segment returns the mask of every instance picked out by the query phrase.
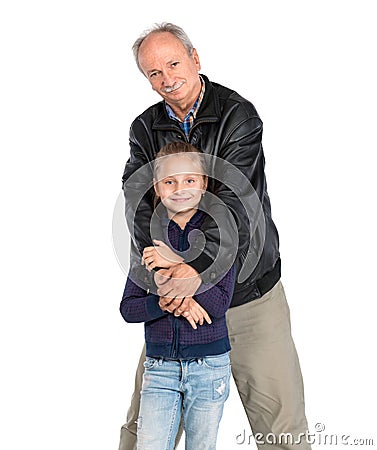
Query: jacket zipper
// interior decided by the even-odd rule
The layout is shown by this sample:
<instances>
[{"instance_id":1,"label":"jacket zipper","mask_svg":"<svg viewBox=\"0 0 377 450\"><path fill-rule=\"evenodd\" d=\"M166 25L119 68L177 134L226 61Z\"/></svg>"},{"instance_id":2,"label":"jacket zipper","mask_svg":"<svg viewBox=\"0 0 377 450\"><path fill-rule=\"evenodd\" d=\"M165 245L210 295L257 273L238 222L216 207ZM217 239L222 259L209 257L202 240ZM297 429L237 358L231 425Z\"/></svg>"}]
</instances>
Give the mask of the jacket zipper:
<instances>
[{"instance_id":1,"label":"jacket zipper","mask_svg":"<svg viewBox=\"0 0 377 450\"><path fill-rule=\"evenodd\" d=\"M192 131L199 125L203 124L204 123L214 123L218 121L217 119L210 120L206 120L204 119L202 120L197 121L199 122L194 123L189 132L188 138L186 138L187 142L190 142L190 139Z\"/></svg>"},{"instance_id":2,"label":"jacket zipper","mask_svg":"<svg viewBox=\"0 0 377 450\"><path fill-rule=\"evenodd\" d=\"M192 128L190 129L188 137L187 138L185 134L181 128L177 126L166 127L157 127L156 130L161 131L178 131L185 141L185 142L190 143L190 139L192 131L198 126L204 123L214 123L218 121L217 119L207 120L203 119L193 124Z\"/></svg>"},{"instance_id":3,"label":"jacket zipper","mask_svg":"<svg viewBox=\"0 0 377 450\"><path fill-rule=\"evenodd\" d=\"M173 126L175 127L171 126L173 127L162 127L154 128L158 131L168 131L179 132L179 133L183 138L186 141L184 142L188 142L187 138L186 138L185 134L181 128L177 126L178 127Z\"/></svg>"},{"instance_id":4,"label":"jacket zipper","mask_svg":"<svg viewBox=\"0 0 377 450\"><path fill-rule=\"evenodd\" d=\"M176 358L178 354L178 346L179 328L178 317L173 317L173 345L171 355L172 358Z\"/></svg>"}]
</instances>

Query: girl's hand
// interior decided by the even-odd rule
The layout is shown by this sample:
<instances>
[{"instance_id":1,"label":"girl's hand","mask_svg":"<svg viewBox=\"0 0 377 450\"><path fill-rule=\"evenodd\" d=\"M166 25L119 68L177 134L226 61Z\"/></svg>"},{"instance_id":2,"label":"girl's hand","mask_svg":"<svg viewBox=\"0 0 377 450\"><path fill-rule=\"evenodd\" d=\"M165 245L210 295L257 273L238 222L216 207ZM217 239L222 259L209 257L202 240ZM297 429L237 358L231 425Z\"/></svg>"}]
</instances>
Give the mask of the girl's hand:
<instances>
[{"instance_id":1,"label":"girl's hand","mask_svg":"<svg viewBox=\"0 0 377 450\"><path fill-rule=\"evenodd\" d=\"M194 329L197 329L197 324L203 325L205 321L209 324L213 323L212 322L210 317L206 310L197 302L191 297L186 297L180 301L180 304L177 308L173 303L175 299L164 297L160 297L159 305L162 310L167 312L172 313L177 317L181 315L188 320L191 325Z\"/></svg>"},{"instance_id":2,"label":"girl's hand","mask_svg":"<svg viewBox=\"0 0 377 450\"><path fill-rule=\"evenodd\" d=\"M142 259L142 265L145 265L146 269L150 271L156 267L165 268L170 268L174 266L183 262L183 258L178 255L173 251L162 241L157 240L153 240L155 246L147 247L144 249Z\"/></svg>"},{"instance_id":3,"label":"girl's hand","mask_svg":"<svg viewBox=\"0 0 377 450\"><path fill-rule=\"evenodd\" d=\"M182 303L174 312L175 315L181 315L187 319L195 330L197 328L196 324L203 325L204 321L205 321L209 324L213 323L212 322L209 315L205 309L197 302L191 297L186 297Z\"/></svg>"}]
</instances>

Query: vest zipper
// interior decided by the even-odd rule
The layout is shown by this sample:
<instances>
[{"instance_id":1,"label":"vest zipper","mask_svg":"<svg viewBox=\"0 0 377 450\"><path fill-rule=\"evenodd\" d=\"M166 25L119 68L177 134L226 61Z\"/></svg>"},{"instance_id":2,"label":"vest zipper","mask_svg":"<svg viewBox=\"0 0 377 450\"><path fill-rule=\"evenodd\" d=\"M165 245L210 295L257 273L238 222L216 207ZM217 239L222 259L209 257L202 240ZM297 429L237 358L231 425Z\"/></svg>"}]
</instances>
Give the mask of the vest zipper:
<instances>
[{"instance_id":1,"label":"vest zipper","mask_svg":"<svg viewBox=\"0 0 377 450\"><path fill-rule=\"evenodd\" d=\"M176 358L178 354L178 347L179 327L178 318L174 316L173 319L173 346L172 350L171 355L172 358Z\"/></svg>"}]
</instances>

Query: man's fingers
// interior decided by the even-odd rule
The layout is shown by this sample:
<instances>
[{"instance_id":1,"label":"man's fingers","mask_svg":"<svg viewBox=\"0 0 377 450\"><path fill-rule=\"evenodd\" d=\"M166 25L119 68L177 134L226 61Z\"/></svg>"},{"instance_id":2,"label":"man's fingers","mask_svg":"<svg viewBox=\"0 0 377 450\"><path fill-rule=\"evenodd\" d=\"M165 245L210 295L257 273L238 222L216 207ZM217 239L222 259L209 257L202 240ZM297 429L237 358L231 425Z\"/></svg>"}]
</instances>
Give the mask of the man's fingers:
<instances>
[{"instance_id":1,"label":"man's fingers","mask_svg":"<svg viewBox=\"0 0 377 450\"><path fill-rule=\"evenodd\" d=\"M154 257L152 256L146 256L142 258L142 264L144 264L146 269L150 272L151 272L153 268L157 266L157 264L154 260Z\"/></svg>"},{"instance_id":2,"label":"man's fingers","mask_svg":"<svg viewBox=\"0 0 377 450\"><path fill-rule=\"evenodd\" d=\"M164 246L166 247L167 245L162 241L154 239L153 241L155 245L156 244L158 246L164 247Z\"/></svg>"},{"instance_id":3,"label":"man's fingers","mask_svg":"<svg viewBox=\"0 0 377 450\"><path fill-rule=\"evenodd\" d=\"M173 298L172 302L169 305L170 308L175 310L180 307L181 303L182 303L182 299L180 298Z\"/></svg>"},{"instance_id":4,"label":"man's fingers","mask_svg":"<svg viewBox=\"0 0 377 450\"><path fill-rule=\"evenodd\" d=\"M166 287L162 288L161 288L157 290L157 294L161 297L168 297L175 298L171 295L168 295L173 291L169 290L166 290Z\"/></svg>"},{"instance_id":5,"label":"man's fingers","mask_svg":"<svg viewBox=\"0 0 377 450\"><path fill-rule=\"evenodd\" d=\"M160 308L164 310L170 303L172 299L168 297L166 297L160 296L159 303Z\"/></svg>"},{"instance_id":6,"label":"man's fingers","mask_svg":"<svg viewBox=\"0 0 377 450\"><path fill-rule=\"evenodd\" d=\"M181 305L182 301L182 299L178 299L169 297L160 297L159 304L160 308L169 308L169 312L173 312L174 311Z\"/></svg>"},{"instance_id":7,"label":"man's fingers","mask_svg":"<svg viewBox=\"0 0 377 450\"><path fill-rule=\"evenodd\" d=\"M189 295L193 295L197 289L193 290L191 284L185 282L185 280L175 280L171 279L164 283L159 283L161 284L157 287L162 287L165 292L165 296L167 291L171 297L183 298ZM161 294L158 292L159 295L163 295Z\"/></svg>"},{"instance_id":8,"label":"man's fingers","mask_svg":"<svg viewBox=\"0 0 377 450\"><path fill-rule=\"evenodd\" d=\"M174 298L168 297L163 297L164 305L165 307L169 307L172 303L174 300Z\"/></svg>"},{"instance_id":9,"label":"man's fingers","mask_svg":"<svg viewBox=\"0 0 377 450\"><path fill-rule=\"evenodd\" d=\"M156 255L155 254L155 250L150 250L150 251L145 249L143 252L142 257L144 258L152 256Z\"/></svg>"},{"instance_id":10,"label":"man's fingers","mask_svg":"<svg viewBox=\"0 0 377 450\"><path fill-rule=\"evenodd\" d=\"M178 291L173 288L169 289L169 285L164 286L160 288L157 290L157 294L161 297L168 297L175 298L179 299L182 303L182 299L186 296L185 294Z\"/></svg>"},{"instance_id":11,"label":"man's fingers","mask_svg":"<svg viewBox=\"0 0 377 450\"><path fill-rule=\"evenodd\" d=\"M159 288L167 283L168 283L171 278L172 270L170 269L160 269L154 276L154 280L158 288Z\"/></svg>"},{"instance_id":12,"label":"man's fingers","mask_svg":"<svg viewBox=\"0 0 377 450\"><path fill-rule=\"evenodd\" d=\"M169 269L162 269L158 271L155 275L154 279L158 288L164 286L171 291L172 296L180 297L182 298L185 296L194 294L199 286L201 282L200 277L194 277L184 278L174 277L174 267ZM146 259L146 257L143 258Z\"/></svg>"},{"instance_id":13,"label":"man's fingers","mask_svg":"<svg viewBox=\"0 0 377 450\"><path fill-rule=\"evenodd\" d=\"M152 261L152 262L146 265L146 269L150 272L156 267L159 265L156 262Z\"/></svg>"}]
</instances>

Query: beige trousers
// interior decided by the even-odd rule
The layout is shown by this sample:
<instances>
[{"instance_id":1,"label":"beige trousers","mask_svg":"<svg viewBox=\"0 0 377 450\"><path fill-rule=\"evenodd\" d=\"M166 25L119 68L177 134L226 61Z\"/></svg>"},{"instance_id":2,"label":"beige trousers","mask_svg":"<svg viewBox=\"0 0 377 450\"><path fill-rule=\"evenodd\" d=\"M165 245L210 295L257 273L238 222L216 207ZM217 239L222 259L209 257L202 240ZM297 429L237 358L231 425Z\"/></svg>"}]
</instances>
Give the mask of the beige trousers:
<instances>
[{"instance_id":1,"label":"beige trousers","mask_svg":"<svg viewBox=\"0 0 377 450\"><path fill-rule=\"evenodd\" d=\"M290 315L282 283L279 281L269 292L259 299L228 310L227 315L228 330L232 349L230 353L233 377L259 449L264 450L280 449L293 450L306 450L311 448L302 435L307 431L304 402L304 390L299 362L291 334ZM136 422L138 415L145 351L144 346L135 378L135 387L127 417L127 422L121 429L119 450L136 450ZM236 434L237 430L229 430L230 433ZM176 442L182 434L181 429Z\"/></svg>"}]
</instances>

